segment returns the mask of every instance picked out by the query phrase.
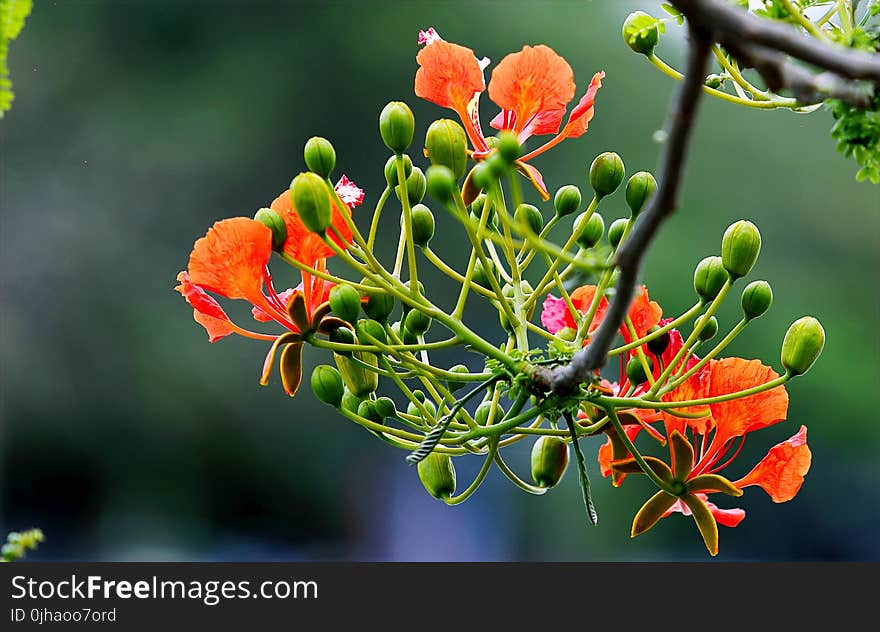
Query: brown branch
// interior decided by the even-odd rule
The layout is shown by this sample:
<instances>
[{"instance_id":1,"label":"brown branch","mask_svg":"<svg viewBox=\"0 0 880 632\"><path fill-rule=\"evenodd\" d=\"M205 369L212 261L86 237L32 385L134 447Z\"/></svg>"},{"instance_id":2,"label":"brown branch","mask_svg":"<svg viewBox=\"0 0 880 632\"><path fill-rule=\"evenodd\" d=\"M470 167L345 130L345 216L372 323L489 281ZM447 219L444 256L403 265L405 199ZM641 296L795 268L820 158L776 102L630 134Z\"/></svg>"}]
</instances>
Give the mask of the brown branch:
<instances>
[{"instance_id":1,"label":"brown branch","mask_svg":"<svg viewBox=\"0 0 880 632\"><path fill-rule=\"evenodd\" d=\"M682 11L691 23L698 25L712 32L717 40L731 44L756 44L776 51L780 51L818 67L849 79L862 79L880 82L880 56L832 44L826 44L803 34L791 26L760 18L734 6L726 0L671 0L672 4Z\"/></svg>"},{"instance_id":2,"label":"brown branch","mask_svg":"<svg viewBox=\"0 0 880 632\"><path fill-rule=\"evenodd\" d=\"M658 174L658 190L646 209L638 218L630 235L618 251L615 262L620 271L615 293L600 325L590 339L590 344L575 355L569 364L557 367L550 375L535 376L560 396L570 394L595 370L603 366L618 330L625 317L634 294L645 253L663 221L675 210L689 142L706 72L711 42L708 32L692 23L689 27L690 43L684 81L678 89L670 109L666 125L668 137L661 156Z\"/></svg>"}]
</instances>

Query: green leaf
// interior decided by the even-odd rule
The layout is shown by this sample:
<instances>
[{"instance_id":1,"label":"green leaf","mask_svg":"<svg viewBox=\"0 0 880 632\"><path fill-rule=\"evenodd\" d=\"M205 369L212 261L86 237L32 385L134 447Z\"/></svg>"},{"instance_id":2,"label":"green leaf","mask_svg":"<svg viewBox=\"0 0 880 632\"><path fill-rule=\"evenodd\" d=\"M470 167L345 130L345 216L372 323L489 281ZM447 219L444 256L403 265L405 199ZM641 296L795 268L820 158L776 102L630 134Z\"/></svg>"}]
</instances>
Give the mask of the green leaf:
<instances>
[{"instance_id":1,"label":"green leaf","mask_svg":"<svg viewBox=\"0 0 880 632\"><path fill-rule=\"evenodd\" d=\"M685 18L683 14L674 6L668 3L663 3L661 6L664 11L673 17L676 21L678 25L682 25Z\"/></svg>"},{"instance_id":2,"label":"green leaf","mask_svg":"<svg viewBox=\"0 0 880 632\"><path fill-rule=\"evenodd\" d=\"M0 0L0 119L6 111L10 109L14 96L10 79L7 60L9 43L19 35L32 8L32 0Z\"/></svg>"},{"instance_id":3,"label":"green leaf","mask_svg":"<svg viewBox=\"0 0 880 632\"><path fill-rule=\"evenodd\" d=\"M592 500L590 488L590 483L588 475L586 471L585 460L579 445L575 427L574 419L570 413L565 413L565 417L569 430L572 441L571 442L575 453L583 499L585 507L590 522L593 526L598 524L598 515Z\"/></svg>"}]
</instances>

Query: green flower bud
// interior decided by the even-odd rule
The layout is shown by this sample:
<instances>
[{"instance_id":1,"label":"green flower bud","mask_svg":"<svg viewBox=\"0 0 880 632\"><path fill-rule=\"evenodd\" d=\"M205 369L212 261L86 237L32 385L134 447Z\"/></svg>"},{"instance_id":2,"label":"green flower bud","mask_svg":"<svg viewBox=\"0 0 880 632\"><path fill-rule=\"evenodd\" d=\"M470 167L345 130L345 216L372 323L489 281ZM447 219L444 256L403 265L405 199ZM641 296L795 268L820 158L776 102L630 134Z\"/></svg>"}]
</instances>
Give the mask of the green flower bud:
<instances>
[{"instance_id":1,"label":"green flower bud","mask_svg":"<svg viewBox=\"0 0 880 632\"><path fill-rule=\"evenodd\" d=\"M707 76L705 81L705 85L710 88L716 89L720 87L723 83L725 79L722 75L718 74L711 74Z\"/></svg>"},{"instance_id":2,"label":"green flower bud","mask_svg":"<svg viewBox=\"0 0 880 632\"><path fill-rule=\"evenodd\" d=\"M375 401L374 406L377 414L383 420L390 418L395 417L397 413L396 407L392 399L388 397L380 397Z\"/></svg>"},{"instance_id":3,"label":"green flower bud","mask_svg":"<svg viewBox=\"0 0 880 632\"><path fill-rule=\"evenodd\" d=\"M384 170L384 175L388 186L393 189L398 186L399 182L397 167L397 157L393 154L387 161ZM402 158L404 162L404 177L407 178L411 175L413 167L412 161L409 155L404 154Z\"/></svg>"},{"instance_id":4,"label":"green flower bud","mask_svg":"<svg viewBox=\"0 0 880 632\"><path fill-rule=\"evenodd\" d=\"M376 390L378 386L378 374L357 363L352 358L334 352L334 358L345 386L356 396L363 397ZM352 356L360 361L373 367L378 367L378 361L375 354L367 352L353 352Z\"/></svg>"},{"instance_id":5,"label":"green flower bud","mask_svg":"<svg viewBox=\"0 0 880 632\"><path fill-rule=\"evenodd\" d=\"M315 136L311 138L306 142L304 150L304 157L307 168L323 178L329 178L335 167L336 161L336 155L335 150L332 145L327 139Z\"/></svg>"},{"instance_id":6,"label":"green flower bud","mask_svg":"<svg viewBox=\"0 0 880 632\"><path fill-rule=\"evenodd\" d=\"M315 233L324 233L331 222L331 210L329 192L323 179L315 173L305 172L295 176L290 186L294 208L307 229Z\"/></svg>"},{"instance_id":7,"label":"green flower bud","mask_svg":"<svg viewBox=\"0 0 880 632\"><path fill-rule=\"evenodd\" d=\"M727 281L729 277L721 258L717 256L709 256L700 261L695 270L694 279L694 289L698 296L707 302L713 300Z\"/></svg>"},{"instance_id":8,"label":"green flower bud","mask_svg":"<svg viewBox=\"0 0 880 632\"><path fill-rule=\"evenodd\" d=\"M759 280L748 284L744 289L741 298L741 306L746 319L749 320L756 318L764 314L772 304L773 296L771 286L765 281Z\"/></svg>"},{"instance_id":9,"label":"green flower bud","mask_svg":"<svg viewBox=\"0 0 880 632\"><path fill-rule=\"evenodd\" d=\"M596 194L599 198L611 194L619 187L623 180L625 175L625 168L622 160L618 154L614 152L604 152L596 157L592 163L590 168L589 177L590 183Z\"/></svg>"},{"instance_id":10,"label":"green flower bud","mask_svg":"<svg viewBox=\"0 0 880 632\"><path fill-rule=\"evenodd\" d=\"M488 213L484 230L495 232L498 232L497 217L494 208L490 207ZM469 217L475 229L480 223L481 219L481 215L474 212L469 213Z\"/></svg>"},{"instance_id":11,"label":"green flower bud","mask_svg":"<svg viewBox=\"0 0 880 632\"><path fill-rule=\"evenodd\" d=\"M487 199L487 196L481 192L473 201L470 206L471 211L478 217L481 215L484 206Z\"/></svg>"},{"instance_id":12,"label":"green flower bud","mask_svg":"<svg viewBox=\"0 0 880 632\"><path fill-rule=\"evenodd\" d=\"M333 343L352 345L357 343L354 333L349 329L345 327L338 327L330 331L327 338ZM347 352L342 355L351 355Z\"/></svg>"},{"instance_id":13,"label":"green flower bud","mask_svg":"<svg viewBox=\"0 0 880 632\"><path fill-rule=\"evenodd\" d=\"M386 146L397 154L403 153L413 141L415 123L413 113L406 103L395 101L389 103L383 108L379 118L379 128L382 139Z\"/></svg>"},{"instance_id":14,"label":"green flower bud","mask_svg":"<svg viewBox=\"0 0 880 632\"><path fill-rule=\"evenodd\" d=\"M734 279L747 275L751 270L757 260L761 246L761 237L756 225L746 220L741 220L731 225L726 231L722 239L722 250L721 255L724 266Z\"/></svg>"},{"instance_id":15,"label":"green flower bud","mask_svg":"<svg viewBox=\"0 0 880 632\"><path fill-rule=\"evenodd\" d=\"M713 338L718 333L718 322L715 316L711 316L703 325L705 315L702 315L695 320L694 325L694 329L701 328L698 337L701 342L705 342Z\"/></svg>"},{"instance_id":16,"label":"green flower bud","mask_svg":"<svg viewBox=\"0 0 880 632\"><path fill-rule=\"evenodd\" d=\"M317 365L313 371L310 380L312 389L318 399L324 403L338 408L342 401L344 393L344 386L342 378L337 369L328 365Z\"/></svg>"},{"instance_id":17,"label":"green flower bud","mask_svg":"<svg viewBox=\"0 0 880 632\"><path fill-rule=\"evenodd\" d=\"M489 161L482 161L475 166L471 172L470 177L473 184L478 190L485 191L490 186L493 181L493 171L487 163Z\"/></svg>"},{"instance_id":18,"label":"green flower bud","mask_svg":"<svg viewBox=\"0 0 880 632\"><path fill-rule=\"evenodd\" d=\"M576 338L577 334L577 330L573 328L569 327L565 327L561 329L556 333L557 337L568 342L573 342Z\"/></svg>"},{"instance_id":19,"label":"green flower bud","mask_svg":"<svg viewBox=\"0 0 880 632\"><path fill-rule=\"evenodd\" d=\"M418 463L417 468L419 477L426 490L434 497L438 499L447 499L454 494L456 487L456 476L452 459L447 455L432 451L426 458Z\"/></svg>"},{"instance_id":20,"label":"green flower bud","mask_svg":"<svg viewBox=\"0 0 880 632\"><path fill-rule=\"evenodd\" d=\"M426 402L427 399L425 394L423 390L418 389L414 389L416 390L413 390L413 395L418 401L422 403Z\"/></svg>"},{"instance_id":21,"label":"green flower bud","mask_svg":"<svg viewBox=\"0 0 880 632\"><path fill-rule=\"evenodd\" d=\"M447 167L456 181L464 175L467 164L467 152L468 142L464 129L455 121L448 119L439 119L430 125L427 132L425 144L428 156L432 164Z\"/></svg>"},{"instance_id":22,"label":"green flower bud","mask_svg":"<svg viewBox=\"0 0 880 632\"><path fill-rule=\"evenodd\" d=\"M358 339L363 344L372 344L373 339L382 344L388 344L387 335L385 329L378 321L371 319L361 319L357 321L356 328Z\"/></svg>"},{"instance_id":23,"label":"green flower bud","mask_svg":"<svg viewBox=\"0 0 880 632\"><path fill-rule=\"evenodd\" d=\"M439 165L435 165L428 168L427 173L427 187L428 191L433 198L440 202L445 203L452 199L453 193L457 188L456 180L453 173L449 168Z\"/></svg>"},{"instance_id":24,"label":"green flower bud","mask_svg":"<svg viewBox=\"0 0 880 632\"><path fill-rule=\"evenodd\" d=\"M634 356L626 363L626 375L632 385L639 385L647 381L647 374L639 358ZM653 362L650 357L646 357L648 367L653 371Z\"/></svg>"},{"instance_id":25,"label":"green flower bud","mask_svg":"<svg viewBox=\"0 0 880 632\"><path fill-rule=\"evenodd\" d=\"M360 402L357 409L358 416L365 418L376 423L383 423L384 419L377 410L375 402L369 399L365 399Z\"/></svg>"},{"instance_id":26,"label":"green flower bud","mask_svg":"<svg viewBox=\"0 0 880 632\"><path fill-rule=\"evenodd\" d=\"M472 277L475 282L480 285L487 288L491 288L491 278L498 279L498 274L494 263L491 259L487 259L488 269L485 269L481 260L476 261Z\"/></svg>"},{"instance_id":27,"label":"green flower bud","mask_svg":"<svg viewBox=\"0 0 880 632\"><path fill-rule=\"evenodd\" d=\"M825 342L825 332L818 320L811 316L807 316L799 319L792 324L786 333L782 344L781 361L784 368L793 375L801 375L807 372L815 362L823 350Z\"/></svg>"},{"instance_id":28,"label":"green flower bud","mask_svg":"<svg viewBox=\"0 0 880 632\"><path fill-rule=\"evenodd\" d=\"M509 165L515 162L521 156L522 148L515 133L505 131L498 134L497 151L500 157Z\"/></svg>"},{"instance_id":29,"label":"green flower bud","mask_svg":"<svg viewBox=\"0 0 880 632\"><path fill-rule=\"evenodd\" d=\"M645 206L647 202L656 190L656 181L653 175L646 171L640 171L631 176L627 183L625 194L626 201L634 216L638 214Z\"/></svg>"},{"instance_id":30,"label":"green flower bud","mask_svg":"<svg viewBox=\"0 0 880 632\"><path fill-rule=\"evenodd\" d=\"M533 445L531 453L531 471L533 479L539 487L547 488L552 487L559 483L566 469L569 458L568 446L561 438L548 436L541 436Z\"/></svg>"},{"instance_id":31,"label":"green flower bud","mask_svg":"<svg viewBox=\"0 0 880 632\"><path fill-rule=\"evenodd\" d=\"M427 184L425 175L419 167L413 167L412 171L406 180L407 195L410 205L415 205L423 200L426 190ZM400 186L395 187L395 193L400 200Z\"/></svg>"},{"instance_id":32,"label":"green flower bud","mask_svg":"<svg viewBox=\"0 0 880 632\"><path fill-rule=\"evenodd\" d=\"M543 227L543 216L537 207L529 204L520 204L516 209L514 213L514 221L521 225L525 225L536 235L540 234Z\"/></svg>"},{"instance_id":33,"label":"green flower bud","mask_svg":"<svg viewBox=\"0 0 880 632\"><path fill-rule=\"evenodd\" d=\"M332 288L329 294L329 304L334 315L343 320L350 323L354 323L357 319L360 313L361 307L361 297L359 293L353 286L346 284L338 284Z\"/></svg>"},{"instance_id":34,"label":"green flower bud","mask_svg":"<svg viewBox=\"0 0 880 632\"><path fill-rule=\"evenodd\" d=\"M584 212L578 216L575 222L574 229L577 233L577 244L584 249L589 249L595 246L601 239L604 234L605 227L603 217L598 213L594 212L589 216Z\"/></svg>"},{"instance_id":35,"label":"green flower bud","mask_svg":"<svg viewBox=\"0 0 880 632\"><path fill-rule=\"evenodd\" d=\"M670 335L668 331L647 343L648 350L653 354L658 357L664 353L670 342ZM648 333L653 333L661 328L654 326L649 329Z\"/></svg>"},{"instance_id":36,"label":"green flower bud","mask_svg":"<svg viewBox=\"0 0 880 632\"><path fill-rule=\"evenodd\" d=\"M381 322L385 322L394 308L395 300L392 294L388 294L377 288L376 292L363 292L363 296L366 300L362 304L364 312L368 317ZM366 278L361 281L362 284L372 286L376 284Z\"/></svg>"},{"instance_id":37,"label":"green flower bud","mask_svg":"<svg viewBox=\"0 0 880 632\"><path fill-rule=\"evenodd\" d=\"M642 11L637 11L629 14L623 24L622 33L623 38L627 45L635 52L646 55L651 55L659 40L661 24L659 20Z\"/></svg>"},{"instance_id":38,"label":"green flower bud","mask_svg":"<svg viewBox=\"0 0 880 632\"><path fill-rule=\"evenodd\" d=\"M424 393L422 393L422 397L418 398L429 416L429 419L425 419L430 425L436 417L436 407L433 402L425 398ZM414 402L409 402L407 409L407 413L412 416L424 419L424 416Z\"/></svg>"},{"instance_id":39,"label":"green flower bud","mask_svg":"<svg viewBox=\"0 0 880 632\"><path fill-rule=\"evenodd\" d=\"M476 423L481 426L485 426L487 424L493 405L491 401L487 401L480 404L476 410L474 416Z\"/></svg>"},{"instance_id":40,"label":"green flower bud","mask_svg":"<svg viewBox=\"0 0 880 632\"><path fill-rule=\"evenodd\" d=\"M581 193L578 187L574 185L565 185L558 190L554 198L554 205L556 212L560 217L568 215L577 211L582 201Z\"/></svg>"},{"instance_id":41,"label":"green flower bud","mask_svg":"<svg viewBox=\"0 0 880 632\"><path fill-rule=\"evenodd\" d=\"M287 234L286 225L283 219L275 210L268 208L261 208L255 214L254 219L264 225L272 231L272 244L273 250L278 251L282 250L287 238Z\"/></svg>"},{"instance_id":42,"label":"green flower bud","mask_svg":"<svg viewBox=\"0 0 880 632\"><path fill-rule=\"evenodd\" d=\"M450 368L449 371L453 373L457 373L466 375L470 372L467 366L462 364L458 364ZM450 391L454 392L462 388L466 383L452 380L447 380L447 385Z\"/></svg>"},{"instance_id":43,"label":"green flower bud","mask_svg":"<svg viewBox=\"0 0 880 632\"><path fill-rule=\"evenodd\" d=\"M435 231L435 220L433 215L429 208L422 204L417 204L412 209L412 225L413 239L416 245L423 247L427 247L430 240L433 236ZM429 167L428 174L429 187L430 187L431 171Z\"/></svg>"},{"instance_id":44,"label":"green flower bud","mask_svg":"<svg viewBox=\"0 0 880 632\"><path fill-rule=\"evenodd\" d=\"M620 244L629 221L629 218L619 218L610 225L608 232L609 243L615 248Z\"/></svg>"},{"instance_id":45,"label":"green flower bud","mask_svg":"<svg viewBox=\"0 0 880 632\"><path fill-rule=\"evenodd\" d=\"M510 168L510 165L499 153L495 152L490 154L483 163L487 167L487 172L492 181L497 181L509 172Z\"/></svg>"},{"instance_id":46,"label":"green flower bud","mask_svg":"<svg viewBox=\"0 0 880 632\"><path fill-rule=\"evenodd\" d=\"M404 326L406 330L418 336L425 333L430 328L432 321L432 319L419 310L413 309L407 315L404 321Z\"/></svg>"},{"instance_id":47,"label":"green flower bud","mask_svg":"<svg viewBox=\"0 0 880 632\"><path fill-rule=\"evenodd\" d=\"M363 398L355 395L346 388L341 401L340 408L350 413L357 414L359 406Z\"/></svg>"}]
</instances>

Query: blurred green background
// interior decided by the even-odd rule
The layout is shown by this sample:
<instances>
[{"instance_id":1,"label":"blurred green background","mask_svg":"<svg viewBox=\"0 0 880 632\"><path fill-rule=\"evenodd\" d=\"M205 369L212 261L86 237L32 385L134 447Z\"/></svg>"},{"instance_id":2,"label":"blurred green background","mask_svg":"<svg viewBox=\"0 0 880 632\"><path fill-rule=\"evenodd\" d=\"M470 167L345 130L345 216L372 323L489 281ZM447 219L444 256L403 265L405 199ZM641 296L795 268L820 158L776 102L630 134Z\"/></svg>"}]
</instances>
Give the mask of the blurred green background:
<instances>
[{"instance_id":1,"label":"blurred green background","mask_svg":"<svg viewBox=\"0 0 880 632\"><path fill-rule=\"evenodd\" d=\"M197 560L703 560L706 554L692 521L675 515L638 540L629 540L629 521L651 489L645 480L631 480L617 491L599 476L594 457L598 442L585 441L601 521L597 528L587 526L574 473L546 497L527 497L495 473L473 499L452 509L428 497L401 454L318 403L307 387L292 401L274 384L265 390L256 384L266 345L232 337L212 346L173 287L194 241L218 218L250 214L273 199L302 167L301 146L314 133L333 140L340 169L367 190L368 206L380 195L386 150L377 136L377 113L389 99L407 100L416 112L419 133L447 112L412 95L417 30L429 26L496 62L524 44L547 43L571 62L580 95L595 70L607 71L589 133L536 160L551 189L572 182L587 190L586 167L600 150L619 151L630 172L655 168L658 149L651 136L661 126L673 84L622 43L619 25L635 7L659 14L659 2L353 2L39 1L9 53L17 100L0 127L2 182L0 369L0 529L42 527L49 539L32 559ZM645 277L652 296L672 315L692 304L692 267L704 256L719 252L721 233L731 221L746 217L759 224L765 244L753 277L771 281L776 299L772 310L736 341L729 352L778 366L778 347L788 323L807 313L819 317L829 334L825 354L808 376L791 384L789 421L751 437L732 474L743 473L774 444L807 423L814 464L796 501L776 506L756 487L740 499L748 518L736 529L722 528L720 560L878 559L878 454L880 427L873 399L878 394L880 198L878 188L854 182L855 166L834 152L828 113L757 112L705 99L678 213L668 224L648 257ZM452 263L462 260L461 234L443 217L434 244ZM671 63L681 62L679 32L667 34L659 50ZM428 277L440 304L448 304L456 288L441 277ZM494 312L473 309L478 329L497 336ZM606 222L624 213L621 192L602 206ZM526 474L529 445L513 447L508 460ZM722 327L738 318L736 299L723 309ZM306 370L327 358L309 349ZM464 481L477 465L466 460L458 471ZM484 122L496 112L484 99Z\"/></svg>"}]
</instances>

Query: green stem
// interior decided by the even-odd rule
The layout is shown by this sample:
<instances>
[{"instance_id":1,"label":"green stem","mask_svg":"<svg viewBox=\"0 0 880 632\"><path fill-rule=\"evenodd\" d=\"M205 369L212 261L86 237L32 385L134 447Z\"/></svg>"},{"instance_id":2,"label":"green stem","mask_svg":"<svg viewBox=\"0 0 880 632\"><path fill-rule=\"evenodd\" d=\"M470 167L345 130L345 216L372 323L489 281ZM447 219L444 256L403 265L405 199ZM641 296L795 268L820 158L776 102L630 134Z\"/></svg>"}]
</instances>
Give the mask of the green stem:
<instances>
[{"instance_id":1,"label":"green stem","mask_svg":"<svg viewBox=\"0 0 880 632\"><path fill-rule=\"evenodd\" d=\"M381 214L385 204L392 193L392 189L390 186L386 186L378 201L374 211L368 236L367 245L368 250L372 251L375 243L375 239Z\"/></svg>"},{"instance_id":2,"label":"green stem","mask_svg":"<svg viewBox=\"0 0 880 632\"><path fill-rule=\"evenodd\" d=\"M707 354L696 364L661 390L661 394L673 391L684 382L703 368L709 361L715 357L734 340L736 336L744 330L749 321L744 318ZM684 366L687 366L685 361Z\"/></svg>"}]
</instances>

